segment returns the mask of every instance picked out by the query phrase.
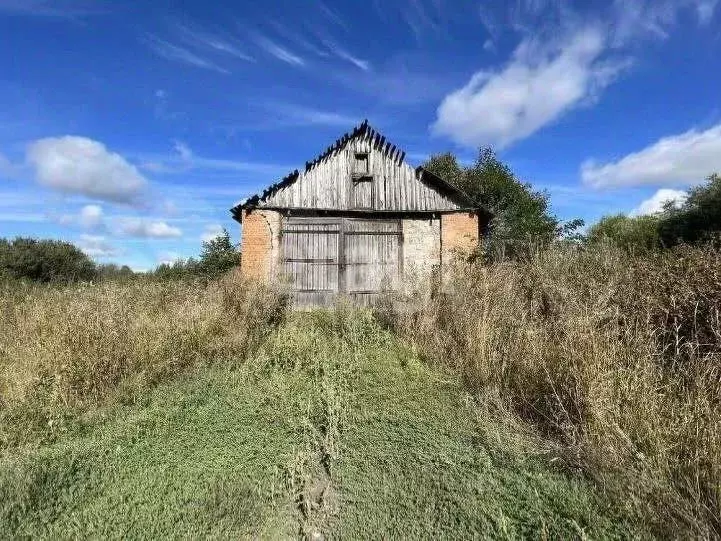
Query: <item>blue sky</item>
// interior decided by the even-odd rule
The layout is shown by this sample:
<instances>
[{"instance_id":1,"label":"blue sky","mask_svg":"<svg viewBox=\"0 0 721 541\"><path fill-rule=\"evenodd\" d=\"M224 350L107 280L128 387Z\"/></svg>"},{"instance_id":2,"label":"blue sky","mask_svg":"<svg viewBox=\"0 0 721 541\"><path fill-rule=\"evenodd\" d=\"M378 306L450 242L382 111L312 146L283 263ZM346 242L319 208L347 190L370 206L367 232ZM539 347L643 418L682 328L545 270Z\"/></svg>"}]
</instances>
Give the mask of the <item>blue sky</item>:
<instances>
[{"instance_id":1,"label":"blue sky","mask_svg":"<svg viewBox=\"0 0 721 541\"><path fill-rule=\"evenodd\" d=\"M432 153L451 150L464 160L472 160L479 146L492 145L521 178L550 193L554 211L563 219L582 217L590 224L604 214L652 212L667 198L683 198L685 190L721 168L721 8L718 0L635 0L611 1L519 0L507 1L415 0L216 2L76 0L0 0L0 236L52 237L75 242L99 262L116 261L140 269L199 253L201 240L226 227L237 242L240 230L227 211L233 204L309 160L364 118L408 153L408 161L417 165Z\"/></svg>"}]
</instances>

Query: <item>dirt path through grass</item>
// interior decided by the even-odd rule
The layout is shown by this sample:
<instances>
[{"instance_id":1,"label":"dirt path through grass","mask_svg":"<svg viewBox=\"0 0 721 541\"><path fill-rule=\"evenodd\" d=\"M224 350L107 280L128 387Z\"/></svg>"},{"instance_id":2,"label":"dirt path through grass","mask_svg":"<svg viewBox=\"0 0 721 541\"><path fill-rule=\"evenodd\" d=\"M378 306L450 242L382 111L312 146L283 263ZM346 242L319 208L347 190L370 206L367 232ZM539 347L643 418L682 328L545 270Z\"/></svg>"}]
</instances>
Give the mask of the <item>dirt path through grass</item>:
<instances>
[{"instance_id":1,"label":"dirt path through grass","mask_svg":"<svg viewBox=\"0 0 721 541\"><path fill-rule=\"evenodd\" d=\"M515 445L471 403L456 380L425 365L363 312L304 313L285 324L241 370L207 369L184 380L161 386L129 405L112 404L69 425L66 434L51 444L5 450L0 458L0 532L10 537L66 538L70 537L135 538L181 537L248 538L340 537L345 538L594 537L628 537L627 528L589 485L548 467L546 460Z\"/></svg>"}]
</instances>

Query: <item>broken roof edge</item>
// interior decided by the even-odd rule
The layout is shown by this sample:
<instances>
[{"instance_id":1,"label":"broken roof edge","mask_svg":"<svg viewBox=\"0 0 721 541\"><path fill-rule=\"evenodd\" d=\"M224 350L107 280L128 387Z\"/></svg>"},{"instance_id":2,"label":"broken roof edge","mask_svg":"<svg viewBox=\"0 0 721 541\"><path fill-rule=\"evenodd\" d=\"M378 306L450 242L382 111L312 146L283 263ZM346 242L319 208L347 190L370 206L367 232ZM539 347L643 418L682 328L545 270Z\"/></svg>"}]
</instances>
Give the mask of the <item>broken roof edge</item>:
<instances>
[{"instance_id":1,"label":"broken roof edge","mask_svg":"<svg viewBox=\"0 0 721 541\"><path fill-rule=\"evenodd\" d=\"M305 173L326 159L342 149L348 142L361 135L367 135L373 143L373 147L389 155L400 164L404 163L406 153L394 145L369 124L368 120L364 119L362 123L343 135L314 159L305 163ZM261 192L248 197L244 201L229 210L236 221L242 222L242 209L256 208L259 202L271 196L281 189L295 182L300 177L300 172L296 169L278 182L270 185ZM493 216L490 211L477 203L465 192L422 166L418 166L414 170L418 179L422 181L427 176L429 180L439 188L451 194L470 208L480 210L487 216ZM427 211L434 212L434 208Z\"/></svg>"}]
</instances>

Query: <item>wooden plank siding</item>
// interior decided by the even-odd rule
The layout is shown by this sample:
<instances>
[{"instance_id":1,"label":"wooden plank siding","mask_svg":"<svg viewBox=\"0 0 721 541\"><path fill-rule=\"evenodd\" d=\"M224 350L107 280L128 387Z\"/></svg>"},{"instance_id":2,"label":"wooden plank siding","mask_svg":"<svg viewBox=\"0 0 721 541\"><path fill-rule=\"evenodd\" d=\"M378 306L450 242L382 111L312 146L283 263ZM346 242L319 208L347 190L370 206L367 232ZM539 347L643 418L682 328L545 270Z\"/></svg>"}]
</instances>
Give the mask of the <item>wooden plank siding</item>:
<instances>
[{"instance_id":1,"label":"wooden plank siding","mask_svg":"<svg viewBox=\"0 0 721 541\"><path fill-rule=\"evenodd\" d=\"M285 218L283 222L281 249L281 280L288 284L297 306L328 305L340 294L348 296L362 304L368 304L384 291L395 289L402 278L402 229L400 220L381 220L350 218Z\"/></svg>"},{"instance_id":2,"label":"wooden plank siding","mask_svg":"<svg viewBox=\"0 0 721 541\"><path fill-rule=\"evenodd\" d=\"M449 211L461 209L460 205L418 176L415 169L403 161L396 160L381 149L374 148L373 139L367 134L361 134L304 172L300 173L295 181L283 186L256 204L258 208L292 208L347 210L370 209L380 211L418 212L429 211ZM367 154L367 176L358 170L365 165L356 158L360 154Z\"/></svg>"}]
</instances>

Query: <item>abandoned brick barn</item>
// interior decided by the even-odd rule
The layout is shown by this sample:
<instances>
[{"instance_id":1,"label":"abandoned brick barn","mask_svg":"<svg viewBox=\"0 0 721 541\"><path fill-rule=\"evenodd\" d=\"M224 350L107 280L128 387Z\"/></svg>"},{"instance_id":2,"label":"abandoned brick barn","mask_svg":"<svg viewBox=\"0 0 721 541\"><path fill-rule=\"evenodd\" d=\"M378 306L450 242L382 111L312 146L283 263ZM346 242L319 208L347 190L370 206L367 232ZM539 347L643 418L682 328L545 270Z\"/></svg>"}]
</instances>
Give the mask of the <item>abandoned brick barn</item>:
<instances>
[{"instance_id":1,"label":"abandoned brick barn","mask_svg":"<svg viewBox=\"0 0 721 541\"><path fill-rule=\"evenodd\" d=\"M262 192L245 200L231 210L234 219L242 224L241 271L246 276L268 280L277 279L288 283L298 305L321 305L330 303L340 293L364 304L375 298L381 291L396 289L407 279L447 268L460 252L470 250L477 246L488 222L488 213L474 204L468 196L442 179L421 167L414 168L405 162L405 154L365 122L339 139L318 157Z\"/></svg>"}]
</instances>

